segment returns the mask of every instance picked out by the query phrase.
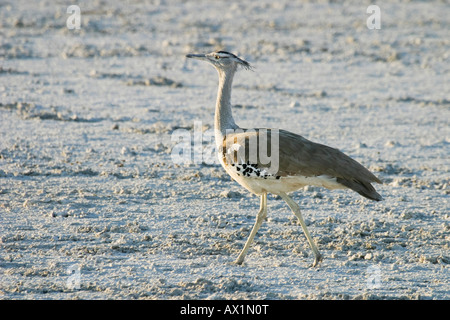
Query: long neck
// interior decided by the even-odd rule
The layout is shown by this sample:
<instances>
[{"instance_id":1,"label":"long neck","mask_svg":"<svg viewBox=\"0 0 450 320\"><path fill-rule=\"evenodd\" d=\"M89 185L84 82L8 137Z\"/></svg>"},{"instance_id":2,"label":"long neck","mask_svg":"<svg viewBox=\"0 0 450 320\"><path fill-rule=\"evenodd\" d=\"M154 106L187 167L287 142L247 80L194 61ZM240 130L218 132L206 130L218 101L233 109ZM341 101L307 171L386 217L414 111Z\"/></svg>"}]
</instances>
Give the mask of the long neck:
<instances>
[{"instance_id":1,"label":"long neck","mask_svg":"<svg viewBox=\"0 0 450 320\"><path fill-rule=\"evenodd\" d=\"M232 115L231 104L231 95L232 83L236 68L234 68L225 70L218 70L219 76L219 81L218 94L216 103L215 116L216 145L221 145L227 129L237 129L238 127L235 123Z\"/></svg>"}]
</instances>

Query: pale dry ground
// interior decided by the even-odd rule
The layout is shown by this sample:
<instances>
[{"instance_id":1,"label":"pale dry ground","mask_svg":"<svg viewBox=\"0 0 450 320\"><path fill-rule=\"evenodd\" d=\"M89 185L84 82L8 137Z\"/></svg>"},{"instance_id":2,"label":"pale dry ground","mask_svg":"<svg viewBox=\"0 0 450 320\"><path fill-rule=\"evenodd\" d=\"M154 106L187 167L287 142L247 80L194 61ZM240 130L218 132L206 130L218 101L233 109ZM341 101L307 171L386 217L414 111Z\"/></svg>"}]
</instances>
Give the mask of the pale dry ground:
<instances>
[{"instance_id":1,"label":"pale dry ground","mask_svg":"<svg viewBox=\"0 0 450 320\"><path fill-rule=\"evenodd\" d=\"M175 1L142 4L136 1L76 1L82 12L81 30L66 29L66 1L16 1L1 2L0 8L0 299L346 299L449 299L449 189L450 100L449 91L449 6L439 1L398 2L381 6L381 31L366 28L366 3L343 2L294 4L290 1L191 2ZM282 200L269 196L269 214L242 266L232 264L250 232L258 207L258 199L231 181L217 163L174 164L171 158L173 133L182 128L192 135L196 120L206 132L212 127L217 76L212 67L185 59L185 53L210 51L222 48L240 55L255 65L255 72L242 71L237 74L233 94L235 119L243 127L277 127L296 132L314 141L337 147L368 167L385 183L377 188L386 200L376 204L348 190L331 191L310 187L293 194L325 259L318 269L308 268L314 259L295 218ZM80 267L79 278L71 277L66 270ZM70 288L73 279L80 287ZM379 276L379 282L367 282Z\"/></svg>"}]
</instances>

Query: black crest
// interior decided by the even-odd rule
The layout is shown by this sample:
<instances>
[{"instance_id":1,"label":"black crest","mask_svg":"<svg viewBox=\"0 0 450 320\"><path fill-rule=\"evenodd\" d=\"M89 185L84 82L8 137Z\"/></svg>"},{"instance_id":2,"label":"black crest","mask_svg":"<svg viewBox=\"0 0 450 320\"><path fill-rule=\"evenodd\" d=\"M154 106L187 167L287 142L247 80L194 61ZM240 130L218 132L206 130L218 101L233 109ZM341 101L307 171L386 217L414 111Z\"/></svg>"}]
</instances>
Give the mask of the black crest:
<instances>
[{"instance_id":1,"label":"black crest","mask_svg":"<svg viewBox=\"0 0 450 320\"><path fill-rule=\"evenodd\" d=\"M234 54L223 50L219 51L217 51L217 53L226 54L231 56L238 60L245 69L252 69L252 66L246 61L240 58Z\"/></svg>"}]
</instances>

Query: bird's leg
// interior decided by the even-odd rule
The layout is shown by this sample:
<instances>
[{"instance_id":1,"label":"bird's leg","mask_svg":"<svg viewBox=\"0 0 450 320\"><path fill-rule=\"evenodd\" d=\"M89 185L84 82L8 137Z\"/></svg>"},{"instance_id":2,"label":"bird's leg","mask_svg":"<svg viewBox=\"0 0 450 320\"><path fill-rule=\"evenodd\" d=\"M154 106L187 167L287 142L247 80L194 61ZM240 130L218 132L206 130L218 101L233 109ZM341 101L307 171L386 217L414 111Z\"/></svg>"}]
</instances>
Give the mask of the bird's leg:
<instances>
[{"instance_id":1,"label":"bird's leg","mask_svg":"<svg viewBox=\"0 0 450 320\"><path fill-rule=\"evenodd\" d=\"M298 205L294 200L285 193L281 193L279 194L282 198L286 202L293 212L298 219L301 225L307 239L314 254L315 258L313 265L313 267L317 266L320 261L322 260L322 256L320 253L311 236L304 221Z\"/></svg>"},{"instance_id":2,"label":"bird's leg","mask_svg":"<svg viewBox=\"0 0 450 320\"><path fill-rule=\"evenodd\" d=\"M264 193L264 194L260 196L260 209L257 215L256 220L256 221L246 242L236 261L234 262L237 264L241 264L244 260L248 250L258 230L261 226L263 222L267 215L267 193Z\"/></svg>"}]
</instances>

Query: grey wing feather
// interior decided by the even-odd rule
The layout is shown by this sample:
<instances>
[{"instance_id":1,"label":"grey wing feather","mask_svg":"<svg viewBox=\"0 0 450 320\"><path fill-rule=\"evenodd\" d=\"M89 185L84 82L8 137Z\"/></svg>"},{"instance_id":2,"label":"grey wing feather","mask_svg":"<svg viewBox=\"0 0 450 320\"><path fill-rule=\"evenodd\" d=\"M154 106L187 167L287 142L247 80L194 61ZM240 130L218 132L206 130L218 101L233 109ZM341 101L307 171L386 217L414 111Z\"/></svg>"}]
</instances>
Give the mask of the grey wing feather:
<instances>
[{"instance_id":1,"label":"grey wing feather","mask_svg":"<svg viewBox=\"0 0 450 320\"><path fill-rule=\"evenodd\" d=\"M334 177L338 177L346 179L358 178L368 182L376 182L380 183L382 182L363 166L359 163L337 149L309 141L303 137L287 131L280 130L280 171L286 175L291 175L300 174L308 176L327 175Z\"/></svg>"},{"instance_id":2,"label":"grey wing feather","mask_svg":"<svg viewBox=\"0 0 450 320\"><path fill-rule=\"evenodd\" d=\"M382 198L371 184L371 182L381 183L381 181L368 170L358 162L336 149L320 144L312 142L300 136L290 132L280 130L280 166L279 170L281 176L299 174L309 176L327 175L336 178L337 182L349 188L370 199L378 201L382 200Z\"/></svg>"}]
</instances>

